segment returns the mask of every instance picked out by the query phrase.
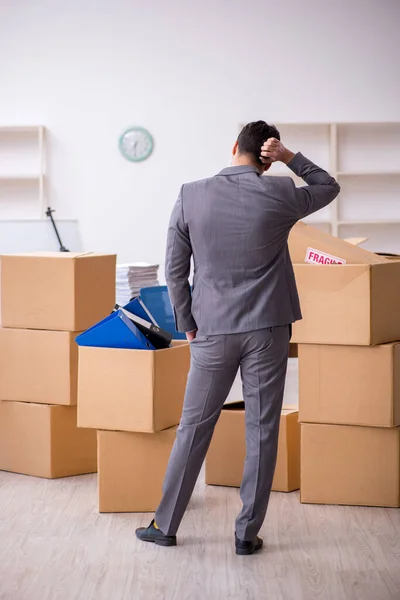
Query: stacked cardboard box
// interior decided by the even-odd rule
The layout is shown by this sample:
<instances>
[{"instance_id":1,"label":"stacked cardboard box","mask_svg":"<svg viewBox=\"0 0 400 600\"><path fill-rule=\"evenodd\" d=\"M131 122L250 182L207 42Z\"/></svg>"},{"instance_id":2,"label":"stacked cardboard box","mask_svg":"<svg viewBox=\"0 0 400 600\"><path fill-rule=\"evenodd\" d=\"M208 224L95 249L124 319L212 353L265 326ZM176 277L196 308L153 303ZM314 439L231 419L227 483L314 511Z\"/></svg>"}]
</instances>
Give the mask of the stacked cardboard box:
<instances>
[{"instance_id":1,"label":"stacked cardboard box","mask_svg":"<svg viewBox=\"0 0 400 600\"><path fill-rule=\"evenodd\" d=\"M115 271L116 257L112 255L60 253L34 253L34 254L2 256L1 261L0 389L0 469L30 475L51 478L95 472L97 467L95 432L77 428L77 383L78 349L75 343L75 335L111 312L115 301Z\"/></svg>"},{"instance_id":2,"label":"stacked cardboard box","mask_svg":"<svg viewBox=\"0 0 400 600\"><path fill-rule=\"evenodd\" d=\"M189 345L185 342L173 342L173 347L161 350L140 350L84 346L79 348L78 405L78 426L98 430L98 499L100 512L154 512L162 496L162 485L169 456L175 439L176 429L180 419L190 360Z\"/></svg>"},{"instance_id":3,"label":"stacked cardboard box","mask_svg":"<svg viewBox=\"0 0 400 600\"><path fill-rule=\"evenodd\" d=\"M206 460L206 484L240 487L242 478L246 453L245 430L245 416L244 401L239 401L225 405L215 429ZM300 485L300 430L298 422L298 411L291 409L283 409L281 415L277 462L272 487L273 491L289 492L299 489Z\"/></svg>"},{"instance_id":4,"label":"stacked cardboard box","mask_svg":"<svg viewBox=\"0 0 400 600\"><path fill-rule=\"evenodd\" d=\"M294 339L299 345L299 389L301 432L301 502L312 503L387 506L400 507L400 342L400 313L399 309L400 287L400 261L392 261L359 248L300 223L291 233L290 248L303 309L303 321L294 326Z\"/></svg>"}]
</instances>

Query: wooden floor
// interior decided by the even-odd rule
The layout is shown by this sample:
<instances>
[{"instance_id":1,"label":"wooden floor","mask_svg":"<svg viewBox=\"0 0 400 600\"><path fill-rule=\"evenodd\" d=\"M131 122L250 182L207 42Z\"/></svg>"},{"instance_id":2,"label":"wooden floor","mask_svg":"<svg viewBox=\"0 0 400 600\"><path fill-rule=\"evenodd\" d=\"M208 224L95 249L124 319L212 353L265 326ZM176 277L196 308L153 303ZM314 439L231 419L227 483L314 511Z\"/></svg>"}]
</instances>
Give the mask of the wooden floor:
<instances>
[{"instance_id":1,"label":"wooden floor","mask_svg":"<svg viewBox=\"0 0 400 600\"><path fill-rule=\"evenodd\" d=\"M0 600L246 600L260 599L267 600L400 600L400 511L393 509L378 509L300 505L298 493L272 495L268 516L262 531L267 547L258 555L238 558L233 551L233 523L240 506L238 491L234 489L209 487L200 481L180 531L179 547L167 549L137 542L134 535L135 528L149 523L150 515L98 515L96 508L96 476L86 476L50 481L0 472Z\"/></svg>"}]
</instances>

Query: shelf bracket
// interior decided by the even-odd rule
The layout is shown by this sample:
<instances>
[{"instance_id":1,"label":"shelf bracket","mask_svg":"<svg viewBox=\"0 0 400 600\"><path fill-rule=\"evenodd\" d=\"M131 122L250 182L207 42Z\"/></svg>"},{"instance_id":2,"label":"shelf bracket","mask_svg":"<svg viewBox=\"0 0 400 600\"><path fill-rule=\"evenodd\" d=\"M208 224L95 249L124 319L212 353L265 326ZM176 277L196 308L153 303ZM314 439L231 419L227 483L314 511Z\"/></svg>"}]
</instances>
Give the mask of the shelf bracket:
<instances>
[{"instance_id":1,"label":"shelf bracket","mask_svg":"<svg viewBox=\"0 0 400 600\"><path fill-rule=\"evenodd\" d=\"M60 236L55 222L52 213L56 211L55 210L48 207L46 211L46 216L50 218L53 227L58 241L60 245L60 247L59 251L62 252L69 252L69 251L63 244Z\"/></svg>"}]
</instances>

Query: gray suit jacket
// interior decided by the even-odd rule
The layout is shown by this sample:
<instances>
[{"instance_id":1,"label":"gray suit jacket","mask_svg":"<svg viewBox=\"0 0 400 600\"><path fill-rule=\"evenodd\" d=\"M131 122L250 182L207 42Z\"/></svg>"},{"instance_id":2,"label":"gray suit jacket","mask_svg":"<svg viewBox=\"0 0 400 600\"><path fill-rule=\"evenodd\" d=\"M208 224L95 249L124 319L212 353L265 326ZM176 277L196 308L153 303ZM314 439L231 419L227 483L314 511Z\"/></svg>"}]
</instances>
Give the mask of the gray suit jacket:
<instances>
[{"instance_id":1,"label":"gray suit jacket","mask_svg":"<svg viewBox=\"0 0 400 600\"><path fill-rule=\"evenodd\" d=\"M166 260L166 278L178 332L187 332L196 329L202 334L230 334L289 324L302 318L294 274L288 248L288 237L291 229L297 221L327 205L334 200L340 190L338 183L326 172L298 153L288 166L296 174L305 180L308 185L298 189L291 178L262 176L254 166L227 167L214 177L186 184L182 187L171 217L168 234ZM192 255L194 263L194 277L192 294L188 280Z\"/></svg>"}]
</instances>

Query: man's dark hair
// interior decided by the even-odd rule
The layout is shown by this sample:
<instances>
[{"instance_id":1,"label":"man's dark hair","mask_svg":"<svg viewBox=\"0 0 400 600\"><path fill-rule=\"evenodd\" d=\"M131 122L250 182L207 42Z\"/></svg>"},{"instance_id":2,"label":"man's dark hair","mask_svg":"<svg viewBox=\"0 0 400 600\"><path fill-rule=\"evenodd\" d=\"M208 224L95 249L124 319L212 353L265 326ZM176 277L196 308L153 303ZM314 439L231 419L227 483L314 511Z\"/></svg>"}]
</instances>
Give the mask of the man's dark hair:
<instances>
[{"instance_id":1,"label":"man's dark hair","mask_svg":"<svg viewBox=\"0 0 400 600\"><path fill-rule=\"evenodd\" d=\"M260 165L264 164L260 160L261 147L268 139L272 137L280 140L280 134L277 128L273 125L269 125L264 121L258 121L249 123L243 128L238 137L238 150L240 154L246 154L251 155L256 165Z\"/></svg>"}]
</instances>

